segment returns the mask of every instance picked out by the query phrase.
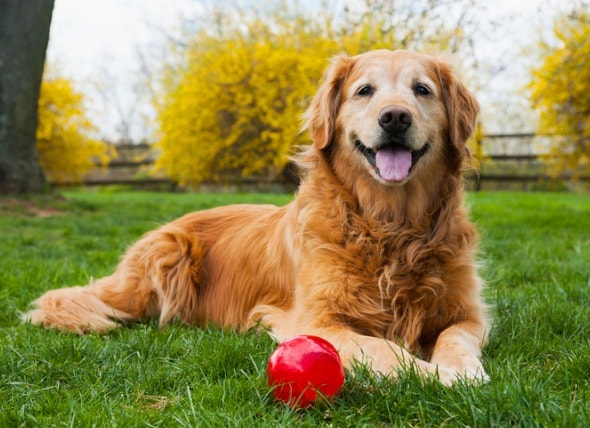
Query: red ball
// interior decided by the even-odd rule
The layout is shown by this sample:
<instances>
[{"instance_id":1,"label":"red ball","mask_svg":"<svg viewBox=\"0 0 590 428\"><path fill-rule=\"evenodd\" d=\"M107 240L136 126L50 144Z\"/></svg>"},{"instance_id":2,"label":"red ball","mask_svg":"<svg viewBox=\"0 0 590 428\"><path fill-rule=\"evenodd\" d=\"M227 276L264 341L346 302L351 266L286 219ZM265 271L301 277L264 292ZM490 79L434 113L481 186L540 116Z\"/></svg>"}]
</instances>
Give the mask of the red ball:
<instances>
[{"instance_id":1,"label":"red ball","mask_svg":"<svg viewBox=\"0 0 590 428\"><path fill-rule=\"evenodd\" d=\"M293 407L308 407L314 404L319 396L331 398L339 391L344 381L344 370L339 354L331 343L319 337L306 335L297 336L279 344L269 359L267 372L269 385L274 388L274 398L283 401Z\"/></svg>"}]
</instances>

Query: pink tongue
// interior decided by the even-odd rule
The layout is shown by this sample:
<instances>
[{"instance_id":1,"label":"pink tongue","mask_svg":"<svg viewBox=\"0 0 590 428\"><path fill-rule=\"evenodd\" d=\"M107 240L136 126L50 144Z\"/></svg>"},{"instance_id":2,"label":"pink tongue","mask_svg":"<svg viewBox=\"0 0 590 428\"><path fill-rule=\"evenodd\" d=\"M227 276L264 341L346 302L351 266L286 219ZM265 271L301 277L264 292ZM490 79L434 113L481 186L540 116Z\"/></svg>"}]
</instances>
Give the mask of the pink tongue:
<instances>
[{"instance_id":1,"label":"pink tongue","mask_svg":"<svg viewBox=\"0 0 590 428\"><path fill-rule=\"evenodd\" d=\"M376 154L376 165L382 178L387 181L401 181L406 178L409 174L410 169L412 165L412 156L410 151L400 148L389 148L378 150Z\"/></svg>"}]
</instances>

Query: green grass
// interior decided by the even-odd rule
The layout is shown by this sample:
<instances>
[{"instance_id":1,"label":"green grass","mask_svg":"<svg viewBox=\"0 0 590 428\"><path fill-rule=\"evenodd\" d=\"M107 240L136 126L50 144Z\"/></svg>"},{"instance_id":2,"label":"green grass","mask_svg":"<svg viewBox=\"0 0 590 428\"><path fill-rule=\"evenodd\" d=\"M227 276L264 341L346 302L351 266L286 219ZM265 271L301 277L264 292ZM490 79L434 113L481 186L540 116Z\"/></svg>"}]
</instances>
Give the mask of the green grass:
<instances>
[{"instance_id":1,"label":"green grass","mask_svg":"<svg viewBox=\"0 0 590 428\"><path fill-rule=\"evenodd\" d=\"M112 272L125 248L144 232L192 210L224 204L245 202L285 204L290 196L252 194L238 195L101 192L68 192L64 200L34 199L25 204L0 198L0 426L319 426L590 426L590 197L570 194L479 193L468 197L482 236L482 272L488 283L486 295L495 319L483 362L492 380L479 388L462 384L446 389L434 382L421 383L410 373L395 381L372 377L359 367L356 378L350 376L336 400L305 411L293 411L273 401L265 378L266 362L275 345L265 334L256 332L240 335L212 327L200 329L174 325L161 329L154 323L121 329L103 336L64 334L19 323L19 313L44 290L83 283ZM58 215L38 217L38 212Z\"/></svg>"}]
</instances>

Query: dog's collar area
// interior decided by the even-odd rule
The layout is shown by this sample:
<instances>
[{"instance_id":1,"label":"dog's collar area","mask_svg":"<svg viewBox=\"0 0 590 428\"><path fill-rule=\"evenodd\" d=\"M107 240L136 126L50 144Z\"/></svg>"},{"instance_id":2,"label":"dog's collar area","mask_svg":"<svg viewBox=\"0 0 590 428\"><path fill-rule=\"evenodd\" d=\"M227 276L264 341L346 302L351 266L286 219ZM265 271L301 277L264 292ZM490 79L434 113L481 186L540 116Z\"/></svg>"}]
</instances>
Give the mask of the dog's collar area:
<instances>
[{"instance_id":1,"label":"dog's collar area","mask_svg":"<svg viewBox=\"0 0 590 428\"><path fill-rule=\"evenodd\" d=\"M376 163L376 152L366 146L357 138L354 141L355 148L360 151L364 156L372 167L377 169L377 173L379 173ZM430 148L430 144L426 143L421 149L414 151L410 151L412 163L412 167L414 167L418 161ZM390 146L385 146L385 148Z\"/></svg>"}]
</instances>

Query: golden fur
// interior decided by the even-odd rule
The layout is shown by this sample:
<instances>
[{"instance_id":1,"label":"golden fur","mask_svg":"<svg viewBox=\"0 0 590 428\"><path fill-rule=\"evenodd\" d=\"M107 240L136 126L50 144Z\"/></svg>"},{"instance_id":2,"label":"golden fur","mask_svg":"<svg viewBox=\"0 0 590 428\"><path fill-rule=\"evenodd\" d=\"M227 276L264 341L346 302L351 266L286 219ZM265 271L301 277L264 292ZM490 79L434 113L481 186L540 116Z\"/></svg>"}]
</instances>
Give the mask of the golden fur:
<instances>
[{"instance_id":1,"label":"golden fur","mask_svg":"<svg viewBox=\"0 0 590 428\"><path fill-rule=\"evenodd\" d=\"M128 249L115 273L85 286L48 291L24 318L36 324L79 332L108 330L126 321L159 318L161 325L176 320L195 326L210 322L226 327L246 330L260 321L280 341L299 334L316 334L334 343L348 367L355 360L369 364L374 370L391 376L410 364L424 374L437 375L443 383L450 384L460 377L472 380L487 378L479 359L487 328L484 306L479 296L483 284L476 271L476 232L463 205L461 171L467 153L466 141L473 131L478 111L477 102L443 61L419 53L378 50L354 57L340 56L332 61L304 119L314 143L297 158L303 178L295 200L285 207L247 205L222 207L189 214L149 233ZM387 138L422 156L403 179L385 179L365 154L375 153ZM383 112L391 109L399 122L387 125Z\"/></svg>"}]
</instances>

